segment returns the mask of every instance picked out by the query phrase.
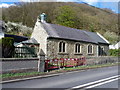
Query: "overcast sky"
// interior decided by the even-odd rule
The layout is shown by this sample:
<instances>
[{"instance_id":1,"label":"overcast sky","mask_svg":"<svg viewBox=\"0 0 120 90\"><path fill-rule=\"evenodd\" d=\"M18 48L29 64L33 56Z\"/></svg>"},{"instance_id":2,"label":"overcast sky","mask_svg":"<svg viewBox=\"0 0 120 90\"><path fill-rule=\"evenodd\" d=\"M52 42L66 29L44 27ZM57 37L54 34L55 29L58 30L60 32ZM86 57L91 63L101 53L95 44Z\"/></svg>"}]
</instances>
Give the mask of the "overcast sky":
<instances>
[{"instance_id":1,"label":"overcast sky","mask_svg":"<svg viewBox=\"0 0 120 90\"><path fill-rule=\"evenodd\" d=\"M80 2L78 3L83 2L88 3L90 5L95 6L101 8L106 8L110 9L115 12L118 13L118 4L119 0L1 0L0 5L0 7L8 7L15 4L13 3L16 2L35 2L33 1L38 2Z\"/></svg>"}]
</instances>

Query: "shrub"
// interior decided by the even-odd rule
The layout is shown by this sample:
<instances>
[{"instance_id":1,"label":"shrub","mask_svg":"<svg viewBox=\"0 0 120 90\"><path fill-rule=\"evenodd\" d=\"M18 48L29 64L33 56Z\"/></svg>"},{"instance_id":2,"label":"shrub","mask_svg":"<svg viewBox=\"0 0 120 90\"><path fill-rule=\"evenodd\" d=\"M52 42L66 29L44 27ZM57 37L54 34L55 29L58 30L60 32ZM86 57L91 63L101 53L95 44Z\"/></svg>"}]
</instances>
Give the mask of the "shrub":
<instances>
[{"instance_id":1,"label":"shrub","mask_svg":"<svg viewBox=\"0 0 120 90\"><path fill-rule=\"evenodd\" d=\"M14 42L14 39L10 37L4 37L6 38L2 38L2 57L4 58L8 58L12 57L14 50L14 44L13 46Z\"/></svg>"},{"instance_id":2,"label":"shrub","mask_svg":"<svg viewBox=\"0 0 120 90\"><path fill-rule=\"evenodd\" d=\"M120 56L120 49L110 49L109 51L109 55L112 56Z\"/></svg>"}]
</instances>

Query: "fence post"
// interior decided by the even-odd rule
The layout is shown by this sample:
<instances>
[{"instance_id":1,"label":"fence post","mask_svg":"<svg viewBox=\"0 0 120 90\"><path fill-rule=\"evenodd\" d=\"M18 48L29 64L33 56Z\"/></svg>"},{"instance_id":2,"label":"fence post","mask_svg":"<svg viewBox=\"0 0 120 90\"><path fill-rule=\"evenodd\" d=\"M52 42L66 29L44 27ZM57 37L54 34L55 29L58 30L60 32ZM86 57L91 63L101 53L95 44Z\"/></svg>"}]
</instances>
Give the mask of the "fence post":
<instances>
[{"instance_id":1,"label":"fence post","mask_svg":"<svg viewBox=\"0 0 120 90\"><path fill-rule=\"evenodd\" d=\"M39 53L38 54L38 59L39 57L38 64L38 72L44 72L45 68L45 54L42 49L41 49Z\"/></svg>"}]
</instances>

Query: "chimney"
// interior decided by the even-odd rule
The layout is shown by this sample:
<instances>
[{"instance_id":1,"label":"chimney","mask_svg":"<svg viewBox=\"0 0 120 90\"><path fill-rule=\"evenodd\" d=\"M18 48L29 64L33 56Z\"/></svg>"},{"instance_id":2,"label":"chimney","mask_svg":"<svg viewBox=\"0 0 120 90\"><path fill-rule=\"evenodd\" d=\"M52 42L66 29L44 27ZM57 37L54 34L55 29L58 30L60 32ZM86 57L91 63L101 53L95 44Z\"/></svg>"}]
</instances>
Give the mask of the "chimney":
<instances>
[{"instance_id":1,"label":"chimney","mask_svg":"<svg viewBox=\"0 0 120 90\"><path fill-rule=\"evenodd\" d=\"M40 14L39 18L41 22L44 22L42 23L46 22L46 15L47 14L43 13L41 14Z\"/></svg>"}]
</instances>

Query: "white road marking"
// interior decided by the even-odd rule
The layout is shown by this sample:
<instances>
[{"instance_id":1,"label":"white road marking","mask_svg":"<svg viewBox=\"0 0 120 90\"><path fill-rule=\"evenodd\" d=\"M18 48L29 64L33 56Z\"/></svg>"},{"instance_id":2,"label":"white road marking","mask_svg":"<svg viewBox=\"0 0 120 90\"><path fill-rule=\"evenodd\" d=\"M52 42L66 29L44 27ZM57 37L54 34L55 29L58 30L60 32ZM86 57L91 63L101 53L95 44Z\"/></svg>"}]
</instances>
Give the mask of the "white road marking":
<instances>
[{"instance_id":1,"label":"white road marking","mask_svg":"<svg viewBox=\"0 0 120 90\"><path fill-rule=\"evenodd\" d=\"M116 80L120 79L120 78L117 78L107 81L100 83L90 86L86 87L87 88L91 88L102 85Z\"/></svg>"},{"instance_id":2,"label":"white road marking","mask_svg":"<svg viewBox=\"0 0 120 90\"><path fill-rule=\"evenodd\" d=\"M85 84L73 87L70 89L80 88L90 85L98 83L111 79L119 77L120 75L115 75L117 76L114 76L107 78L96 81Z\"/></svg>"}]
</instances>

